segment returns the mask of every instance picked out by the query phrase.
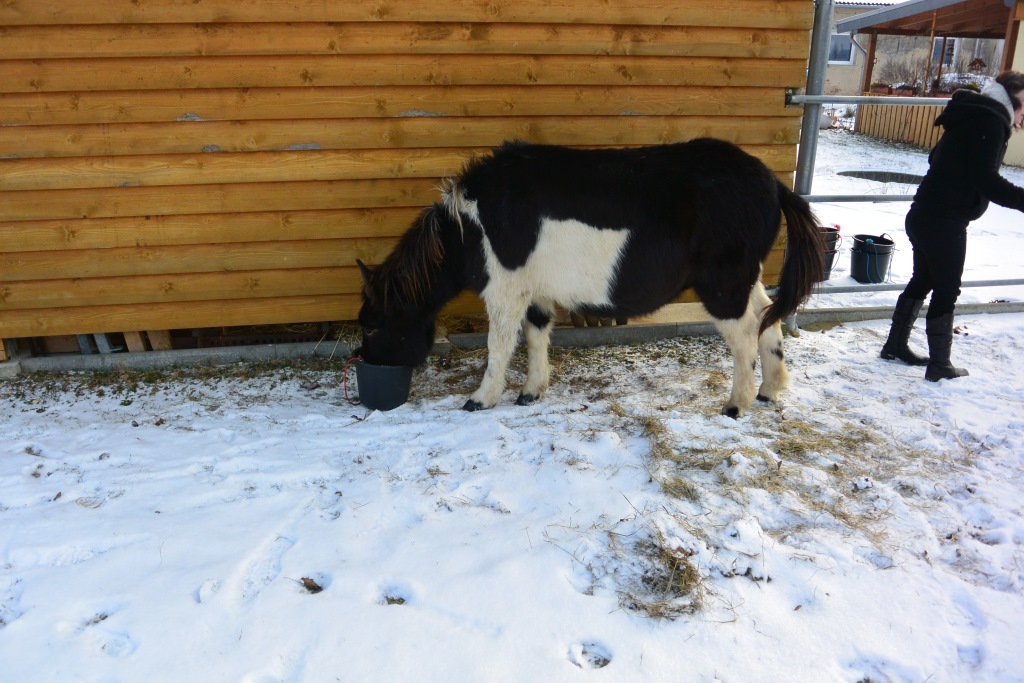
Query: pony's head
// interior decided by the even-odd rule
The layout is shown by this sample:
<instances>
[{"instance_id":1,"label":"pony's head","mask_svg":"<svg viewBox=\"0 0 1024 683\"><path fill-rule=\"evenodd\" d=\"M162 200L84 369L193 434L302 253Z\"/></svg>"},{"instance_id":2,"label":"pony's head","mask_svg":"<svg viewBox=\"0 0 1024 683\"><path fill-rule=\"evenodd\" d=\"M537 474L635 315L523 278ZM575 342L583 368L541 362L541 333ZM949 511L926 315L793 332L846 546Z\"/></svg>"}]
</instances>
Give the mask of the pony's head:
<instances>
[{"instance_id":1,"label":"pony's head","mask_svg":"<svg viewBox=\"0 0 1024 683\"><path fill-rule=\"evenodd\" d=\"M362 306L359 310L359 326L362 330L362 344L355 352L365 360L377 366L419 366L426 359L434 342L434 320L415 306L403 302L394 297L388 297L376 282L375 273L360 261L356 261L362 274Z\"/></svg>"},{"instance_id":2,"label":"pony's head","mask_svg":"<svg viewBox=\"0 0 1024 683\"><path fill-rule=\"evenodd\" d=\"M360 261L356 261L364 278L363 303L358 318L362 331L362 345L355 353L368 363L379 365L417 366L425 361L433 344L435 331L435 321L416 307L403 302L397 297L389 297L380 283L376 271L371 271Z\"/></svg>"},{"instance_id":3,"label":"pony's head","mask_svg":"<svg viewBox=\"0 0 1024 683\"><path fill-rule=\"evenodd\" d=\"M366 362L379 365L417 366L425 361L434 342L435 318L443 304L457 292L445 287L443 273L444 250L440 234L442 223L452 221L442 206L436 204L423 210L381 265L371 270L357 260L363 279L363 304L358 318L364 334L360 353Z\"/></svg>"}]
</instances>

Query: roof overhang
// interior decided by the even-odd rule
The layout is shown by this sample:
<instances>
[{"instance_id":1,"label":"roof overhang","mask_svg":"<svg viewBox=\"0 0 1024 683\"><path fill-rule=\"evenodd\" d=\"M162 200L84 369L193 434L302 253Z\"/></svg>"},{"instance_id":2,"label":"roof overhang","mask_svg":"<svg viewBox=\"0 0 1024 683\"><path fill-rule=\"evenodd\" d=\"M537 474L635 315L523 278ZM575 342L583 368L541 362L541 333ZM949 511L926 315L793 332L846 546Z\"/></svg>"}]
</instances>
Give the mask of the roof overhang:
<instances>
[{"instance_id":1,"label":"roof overhang","mask_svg":"<svg viewBox=\"0 0 1024 683\"><path fill-rule=\"evenodd\" d=\"M891 35L930 35L933 30L939 35L974 38L1002 39L1006 37L1007 29L1018 0L911 0L897 5L868 12L837 22L836 33L871 33Z\"/></svg>"}]
</instances>

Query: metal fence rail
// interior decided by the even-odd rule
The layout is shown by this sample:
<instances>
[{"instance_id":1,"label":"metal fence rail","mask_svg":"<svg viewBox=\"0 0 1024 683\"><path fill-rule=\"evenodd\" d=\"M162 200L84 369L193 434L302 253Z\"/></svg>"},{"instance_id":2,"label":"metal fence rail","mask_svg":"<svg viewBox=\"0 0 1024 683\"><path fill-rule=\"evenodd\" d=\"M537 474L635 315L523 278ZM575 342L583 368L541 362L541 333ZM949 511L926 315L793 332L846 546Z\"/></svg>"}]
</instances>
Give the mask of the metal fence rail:
<instances>
[{"instance_id":1,"label":"metal fence rail","mask_svg":"<svg viewBox=\"0 0 1024 683\"><path fill-rule=\"evenodd\" d=\"M899 283L887 282L885 283L836 286L831 286L824 283L819 283L814 290L814 294L833 294L856 293L886 291L902 291L907 283ZM1024 279L1005 279L1001 280L966 281L961 284L961 288L978 288L1002 286L1024 286Z\"/></svg>"},{"instance_id":2,"label":"metal fence rail","mask_svg":"<svg viewBox=\"0 0 1024 683\"><path fill-rule=\"evenodd\" d=\"M802 95L790 93L786 97L787 106L810 104L869 104L921 106L946 104L951 98L923 97L861 96L819 95Z\"/></svg>"},{"instance_id":3,"label":"metal fence rail","mask_svg":"<svg viewBox=\"0 0 1024 683\"><path fill-rule=\"evenodd\" d=\"M811 203L861 202L866 203L901 202L908 202L913 200L915 195L810 195L801 195L805 200Z\"/></svg>"}]
</instances>

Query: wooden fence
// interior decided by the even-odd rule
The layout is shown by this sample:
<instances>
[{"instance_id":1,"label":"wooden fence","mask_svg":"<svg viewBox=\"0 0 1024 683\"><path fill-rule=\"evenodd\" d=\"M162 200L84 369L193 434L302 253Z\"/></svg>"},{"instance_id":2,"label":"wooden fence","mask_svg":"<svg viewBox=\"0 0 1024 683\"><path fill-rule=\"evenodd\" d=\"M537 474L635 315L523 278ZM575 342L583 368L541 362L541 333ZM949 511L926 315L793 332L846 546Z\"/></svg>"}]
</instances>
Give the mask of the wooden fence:
<instances>
[{"instance_id":1,"label":"wooden fence","mask_svg":"<svg viewBox=\"0 0 1024 683\"><path fill-rule=\"evenodd\" d=\"M154 331L150 339L166 339L170 329L353 319L358 311L360 280L354 259L378 264L420 208L438 199L438 179L458 171L466 159L510 138L578 146L620 146L664 143L711 135L738 143L792 182L801 111L783 106L785 88L804 85L813 5L809 0L603 0L484 2L465 0L291 0L282 3L257 0L23 0L0 3L0 339L86 333ZM479 307L474 297L462 297L451 310ZM768 280L777 275L782 247L767 268Z\"/></svg>"},{"instance_id":2,"label":"wooden fence","mask_svg":"<svg viewBox=\"0 0 1024 683\"><path fill-rule=\"evenodd\" d=\"M942 128L933 126L935 120L944 109L945 103L933 106L885 105L868 104L858 105L854 131L890 141L902 142L920 147L929 148L933 147L941 136Z\"/></svg>"}]
</instances>

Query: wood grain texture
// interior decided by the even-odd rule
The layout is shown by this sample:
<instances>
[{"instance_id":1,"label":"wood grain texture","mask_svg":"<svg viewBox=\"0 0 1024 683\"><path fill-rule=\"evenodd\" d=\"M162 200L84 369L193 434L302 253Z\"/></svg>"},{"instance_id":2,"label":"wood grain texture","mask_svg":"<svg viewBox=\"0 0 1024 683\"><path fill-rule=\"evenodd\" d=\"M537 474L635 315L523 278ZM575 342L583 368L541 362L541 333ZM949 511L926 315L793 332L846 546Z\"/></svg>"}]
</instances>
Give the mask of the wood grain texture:
<instances>
[{"instance_id":1,"label":"wood grain texture","mask_svg":"<svg viewBox=\"0 0 1024 683\"><path fill-rule=\"evenodd\" d=\"M422 207L413 206L396 208L374 208L252 212L220 214L183 214L164 216L133 216L121 218L42 220L0 223L0 243L8 253L32 251L99 249L218 243L251 242L255 235L265 242L312 240L348 237L396 237L407 229Z\"/></svg>"},{"instance_id":2,"label":"wood grain texture","mask_svg":"<svg viewBox=\"0 0 1024 683\"><path fill-rule=\"evenodd\" d=\"M391 87L400 86L539 85L758 86L799 87L805 79L806 60L786 59L640 56L538 55L412 55L297 55L225 57L176 57L16 60L7 60L0 72L0 92L14 93L167 89L316 87L349 86Z\"/></svg>"},{"instance_id":3,"label":"wood grain texture","mask_svg":"<svg viewBox=\"0 0 1024 683\"><path fill-rule=\"evenodd\" d=\"M710 135L742 145L774 144L795 145L799 139L799 117L650 116L584 117L561 116L505 117L415 117L395 119L356 119L343 122L331 119L133 124L119 123L72 126L36 126L0 128L0 145L17 159L56 157L103 157L129 155L275 151L492 147L513 139L574 146L616 146L672 143Z\"/></svg>"},{"instance_id":4,"label":"wood grain texture","mask_svg":"<svg viewBox=\"0 0 1024 683\"><path fill-rule=\"evenodd\" d=\"M92 0L88 2L73 2L66 0L8 0L0 4L0 25L130 24L170 23L294 22L491 22L711 26L743 26L800 29L809 30L813 21L813 3L799 0L618 0L496 0L487 3L474 0L402 0L398 2L381 2L377 0L347 0L343 2L325 2L321 0L206 0L186 3L179 0Z\"/></svg>"},{"instance_id":5,"label":"wood grain texture","mask_svg":"<svg viewBox=\"0 0 1024 683\"><path fill-rule=\"evenodd\" d=\"M0 51L7 59L102 58L168 56L230 56L380 54L543 54L742 57L800 59L806 56L806 36L803 29L721 26L649 26L594 24L396 22L382 23L305 23L249 23L115 24L6 26L0 32Z\"/></svg>"},{"instance_id":6,"label":"wood grain texture","mask_svg":"<svg viewBox=\"0 0 1024 683\"><path fill-rule=\"evenodd\" d=\"M431 148L391 150L317 150L243 153L146 155L114 157L77 157L40 159L0 160L0 191L15 190L139 187L230 183L240 180L248 182L285 182L319 180L360 180L380 178L438 178L456 175L470 159L489 153L490 148ZM796 170L791 148L784 145L746 145L745 150L762 159L773 171L783 172Z\"/></svg>"},{"instance_id":7,"label":"wood grain texture","mask_svg":"<svg viewBox=\"0 0 1024 683\"><path fill-rule=\"evenodd\" d=\"M13 125L62 125L71 124L224 121L444 117L549 116L735 116L737 112L756 112L758 117L800 117L801 109L785 106L785 92L774 87L696 86L651 86L629 85L609 86L480 85L441 87L399 86L386 88L345 86L309 88L245 88L0 94L0 121Z\"/></svg>"},{"instance_id":8,"label":"wood grain texture","mask_svg":"<svg viewBox=\"0 0 1024 683\"><path fill-rule=\"evenodd\" d=\"M229 272L199 272L59 279L0 283L4 295L0 300L0 312L19 309L75 307L130 304L180 302L335 294L359 294L363 281L353 260L344 266L275 269Z\"/></svg>"},{"instance_id":9,"label":"wood grain texture","mask_svg":"<svg viewBox=\"0 0 1024 683\"><path fill-rule=\"evenodd\" d=\"M425 206L438 200L440 196L434 179L374 180L219 184L174 187L170 190L160 187L125 187L101 189L14 191L0 193L0 204L3 208L2 221L171 215L193 213L231 213L265 211L299 211L325 209L371 208Z\"/></svg>"}]
</instances>

